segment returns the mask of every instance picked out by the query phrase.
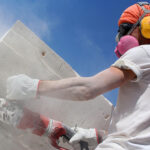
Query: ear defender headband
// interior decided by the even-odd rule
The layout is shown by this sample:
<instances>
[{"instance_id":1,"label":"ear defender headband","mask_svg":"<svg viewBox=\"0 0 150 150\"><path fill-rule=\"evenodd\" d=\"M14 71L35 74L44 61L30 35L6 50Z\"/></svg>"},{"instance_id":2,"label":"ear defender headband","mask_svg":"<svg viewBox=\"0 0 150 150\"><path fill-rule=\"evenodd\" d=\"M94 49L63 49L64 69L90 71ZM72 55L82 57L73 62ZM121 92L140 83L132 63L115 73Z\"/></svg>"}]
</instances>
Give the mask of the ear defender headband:
<instances>
[{"instance_id":1,"label":"ear defender headband","mask_svg":"<svg viewBox=\"0 0 150 150\"><path fill-rule=\"evenodd\" d=\"M144 12L143 14L139 19L133 26L129 32L127 33L128 35L131 34L134 29L138 26L140 26L142 36L145 38L150 39L150 16L147 16L145 17L146 14L150 13L150 10L147 9L143 6L146 5L150 5L148 2L138 2L137 4L141 7Z\"/></svg>"}]
</instances>

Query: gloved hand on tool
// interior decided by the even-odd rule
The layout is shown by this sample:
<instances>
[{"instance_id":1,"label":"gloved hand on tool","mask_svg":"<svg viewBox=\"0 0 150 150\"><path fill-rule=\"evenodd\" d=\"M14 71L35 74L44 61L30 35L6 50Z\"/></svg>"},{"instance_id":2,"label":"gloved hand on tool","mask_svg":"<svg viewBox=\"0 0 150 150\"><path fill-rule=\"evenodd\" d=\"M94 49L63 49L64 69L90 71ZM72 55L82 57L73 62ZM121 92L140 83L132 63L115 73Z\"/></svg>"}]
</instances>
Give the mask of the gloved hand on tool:
<instances>
[{"instance_id":1,"label":"gloved hand on tool","mask_svg":"<svg viewBox=\"0 0 150 150\"><path fill-rule=\"evenodd\" d=\"M49 139L52 146L60 150L68 150L64 148L59 146L58 143L59 138L64 135L66 135L66 131L62 123L58 121L53 120L39 114L31 111L27 109L24 109L23 115L22 117L18 123L17 128L22 129L30 129L32 133L37 135L40 136L47 136Z\"/></svg>"},{"instance_id":2,"label":"gloved hand on tool","mask_svg":"<svg viewBox=\"0 0 150 150\"><path fill-rule=\"evenodd\" d=\"M76 128L71 128L75 131L75 135L71 138L69 142L72 146L73 148L74 146L74 150L80 150L80 146L79 142L82 141L84 141L88 143L88 146L89 150L94 150L97 146L100 142L101 143L105 134L105 132L103 131L98 131L98 130L93 128L87 129L85 129L77 127L78 128L74 127Z\"/></svg>"}]
</instances>

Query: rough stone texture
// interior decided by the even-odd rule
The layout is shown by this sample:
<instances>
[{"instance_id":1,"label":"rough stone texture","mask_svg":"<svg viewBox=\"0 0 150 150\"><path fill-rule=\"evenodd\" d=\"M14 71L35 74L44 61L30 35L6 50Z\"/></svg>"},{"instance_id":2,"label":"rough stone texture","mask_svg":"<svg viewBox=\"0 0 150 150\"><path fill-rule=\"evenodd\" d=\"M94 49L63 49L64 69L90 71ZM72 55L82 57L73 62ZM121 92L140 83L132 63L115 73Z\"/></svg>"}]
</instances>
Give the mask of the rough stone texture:
<instances>
[{"instance_id":1,"label":"rough stone texture","mask_svg":"<svg viewBox=\"0 0 150 150\"><path fill-rule=\"evenodd\" d=\"M25 25L18 20L15 25L1 38L0 43L0 66L1 70L0 75L0 97L5 97L6 93L6 80L9 76L19 74L26 74L34 78L38 78L44 80L52 80L64 78L73 77L78 75L67 63L50 48L42 41L29 29ZM70 126L75 126L76 124L81 127L89 128L91 127L95 127L99 129L105 129L107 130L110 119L111 113L113 108L111 103L106 100L103 96L100 96L95 99L91 101L85 102L77 102L57 100L51 99L52 98L47 99L43 98L42 100L33 101L29 101L24 104L28 107L33 110L41 113L53 119L61 121ZM55 150L50 145L46 138L40 137L33 135L26 131L20 131L14 128L4 124L0 122L0 150Z\"/></svg>"}]
</instances>

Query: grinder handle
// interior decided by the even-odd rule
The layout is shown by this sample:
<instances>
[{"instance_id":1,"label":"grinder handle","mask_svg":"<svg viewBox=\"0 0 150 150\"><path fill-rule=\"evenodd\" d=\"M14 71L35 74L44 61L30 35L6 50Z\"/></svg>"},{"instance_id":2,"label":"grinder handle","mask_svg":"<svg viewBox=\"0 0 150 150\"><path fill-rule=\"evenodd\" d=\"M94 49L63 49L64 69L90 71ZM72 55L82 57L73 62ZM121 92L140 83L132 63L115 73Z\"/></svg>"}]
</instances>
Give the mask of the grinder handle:
<instances>
[{"instance_id":1,"label":"grinder handle","mask_svg":"<svg viewBox=\"0 0 150 150\"><path fill-rule=\"evenodd\" d=\"M73 131L70 127L66 126L64 126L64 127L66 131L66 135L64 135L62 136L68 140L68 141L74 136L75 132L76 131ZM88 142L82 141L78 142L80 143L81 150L89 150L88 146Z\"/></svg>"}]
</instances>

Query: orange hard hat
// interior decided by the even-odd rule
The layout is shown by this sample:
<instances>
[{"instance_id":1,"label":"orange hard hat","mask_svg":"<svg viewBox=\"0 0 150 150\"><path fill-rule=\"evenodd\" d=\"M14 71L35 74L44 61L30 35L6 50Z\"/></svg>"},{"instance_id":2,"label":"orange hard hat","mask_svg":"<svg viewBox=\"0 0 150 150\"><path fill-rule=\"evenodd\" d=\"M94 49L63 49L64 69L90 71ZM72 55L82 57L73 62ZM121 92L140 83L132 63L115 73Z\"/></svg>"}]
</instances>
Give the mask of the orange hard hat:
<instances>
[{"instance_id":1,"label":"orange hard hat","mask_svg":"<svg viewBox=\"0 0 150 150\"><path fill-rule=\"evenodd\" d=\"M119 26L123 23L128 23L135 24L144 13L144 12L140 6L139 4L135 4L131 6L126 9L122 14L118 22L118 26ZM144 5L145 8L149 10L150 10L150 5ZM144 16L150 16L150 13L149 13Z\"/></svg>"}]
</instances>

